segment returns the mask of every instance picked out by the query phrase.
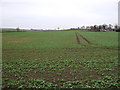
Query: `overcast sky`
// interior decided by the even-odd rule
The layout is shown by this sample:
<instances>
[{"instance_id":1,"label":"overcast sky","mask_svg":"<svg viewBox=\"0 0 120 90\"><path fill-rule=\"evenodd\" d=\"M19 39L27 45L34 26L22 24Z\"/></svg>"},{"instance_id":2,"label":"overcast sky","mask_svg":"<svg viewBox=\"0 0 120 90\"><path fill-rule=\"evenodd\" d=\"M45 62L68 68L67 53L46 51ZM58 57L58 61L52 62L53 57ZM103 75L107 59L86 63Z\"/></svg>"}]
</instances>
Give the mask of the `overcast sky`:
<instances>
[{"instance_id":1,"label":"overcast sky","mask_svg":"<svg viewBox=\"0 0 120 90\"><path fill-rule=\"evenodd\" d=\"M118 22L118 1L120 0L1 0L0 2L1 10L1 14L2 26L0 27L11 27L30 28L41 28L45 29L50 28L56 28L58 27L62 28L79 27L85 25L91 25L98 24L96 25L103 24L117 24Z\"/></svg>"}]
</instances>

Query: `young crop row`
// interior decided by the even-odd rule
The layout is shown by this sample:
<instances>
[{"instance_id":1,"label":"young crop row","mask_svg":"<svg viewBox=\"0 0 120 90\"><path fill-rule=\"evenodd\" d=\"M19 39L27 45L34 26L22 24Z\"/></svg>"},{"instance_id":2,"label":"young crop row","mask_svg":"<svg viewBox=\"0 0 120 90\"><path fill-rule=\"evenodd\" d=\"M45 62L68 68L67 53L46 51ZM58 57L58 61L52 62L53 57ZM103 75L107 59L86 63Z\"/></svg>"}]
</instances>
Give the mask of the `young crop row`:
<instances>
[{"instance_id":1,"label":"young crop row","mask_svg":"<svg viewBox=\"0 0 120 90\"><path fill-rule=\"evenodd\" d=\"M119 81L118 72L118 33L114 32L81 32L77 31L79 34L83 36L79 37L81 41L81 44L77 44L76 40L75 31L48 31L44 32L40 31L42 32L25 32L3 33L3 67L3 79L2 77L3 84L3 88L119 88L120 86L118 85ZM93 42L90 44L86 44L84 39L83 39L83 37L91 42Z\"/></svg>"}]
</instances>

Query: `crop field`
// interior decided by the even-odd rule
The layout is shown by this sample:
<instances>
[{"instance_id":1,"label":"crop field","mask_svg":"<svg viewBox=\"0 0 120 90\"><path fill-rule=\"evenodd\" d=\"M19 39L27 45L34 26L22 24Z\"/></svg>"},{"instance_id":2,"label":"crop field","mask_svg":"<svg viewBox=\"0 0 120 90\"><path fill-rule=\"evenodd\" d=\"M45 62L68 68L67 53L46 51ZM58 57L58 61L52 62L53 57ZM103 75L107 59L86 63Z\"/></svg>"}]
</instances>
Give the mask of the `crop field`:
<instances>
[{"instance_id":1,"label":"crop field","mask_svg":"<svg viewBox=\"0 0 120 90\"><path fill-rule=\"evenodd\" d=\"M118 32L83 32L79 30L75 30L71 31L45 31L23 32L13 32L3 33L2 36L2 41L3 39L2 46L2 61L3 65L2 68L3 72L2 77L3 88L120 88L119 83L118 66L119 68L118 61L118 51L119 53L118 44Z\"/></svg>"}]
</instances>

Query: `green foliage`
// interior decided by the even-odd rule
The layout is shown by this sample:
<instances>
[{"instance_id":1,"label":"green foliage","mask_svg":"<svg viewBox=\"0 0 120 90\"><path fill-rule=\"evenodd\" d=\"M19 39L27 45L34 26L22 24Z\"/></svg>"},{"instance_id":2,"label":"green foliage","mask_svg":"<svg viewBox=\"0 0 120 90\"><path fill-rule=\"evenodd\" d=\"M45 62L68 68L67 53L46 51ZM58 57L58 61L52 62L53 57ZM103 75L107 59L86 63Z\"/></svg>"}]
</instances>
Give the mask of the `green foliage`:
<instances>
[{"instance_id":1,"label":"green foliage","mask_svg":"<svg viewBox=\"0 0 120 90\"><path fill-rule=\"evenodd\" d=\"M3 33L3 83L3 87L12 88L66 88L108 88L112 87L117 88L119 87L118 82L118 49L117 51L118 45L118 33L114 32L79 32L79 30L77 31L52 31L30 32L25 32ZM78 32L85 37L92 43L90 44L86 43L82 38L80 38L81 42L80 44L77 44L75 34L75 32Z\"/></svg>"},{"instance_id":2,"label":"green foliage","mask_svg":"<svg viewBox=\"0 0 120 90\"><path fill-rule=\"evenodd\" d=\"M56 85L51 84L53 83L48 83L41 79L31 79L29 83L28 88L52 88Z\"/></svg>"}]
</instances>

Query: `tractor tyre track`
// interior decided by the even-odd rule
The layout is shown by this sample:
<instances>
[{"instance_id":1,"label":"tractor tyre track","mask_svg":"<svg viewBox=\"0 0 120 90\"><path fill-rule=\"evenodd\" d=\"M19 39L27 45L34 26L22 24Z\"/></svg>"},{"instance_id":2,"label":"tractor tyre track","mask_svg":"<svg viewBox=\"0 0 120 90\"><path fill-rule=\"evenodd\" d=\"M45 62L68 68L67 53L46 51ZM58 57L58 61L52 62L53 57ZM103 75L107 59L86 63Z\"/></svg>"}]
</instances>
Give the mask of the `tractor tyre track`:
<instances>
[{"instance_id":1,"label":"tractor tyre track","mask_svg":"<svg viewBox=\"0 0 120 90\"><path fill-rule=\"evenodd\" d=\"M78 44L80 44L80 40L77 32L75 33L76 37L76 40Z\"/></svg>"},{"instance_id":2,"label":"tractor tyre track","mask_svg":"<svg viewBox=\"0 0 120 90\"><path fill-rule=\"evenodd\" d=\"M83 38L89 45L91 42L89 40L80 34L79 34L81 38Z\"/></svg>"},{"instance_id":3,"label":"tractor tyre track","mask_svg":"<svg viewBox=\"0 0 120 90\"><path fill-rule=\"evenodd\" d=\"M80 33L76 32L75 34L76 36L76 40L78 44L82 43L79 41L82 39L86 42L88 43L86 44L91 44L91 42L86 38L82 35Z\"/></svg>"}]
</instances>

